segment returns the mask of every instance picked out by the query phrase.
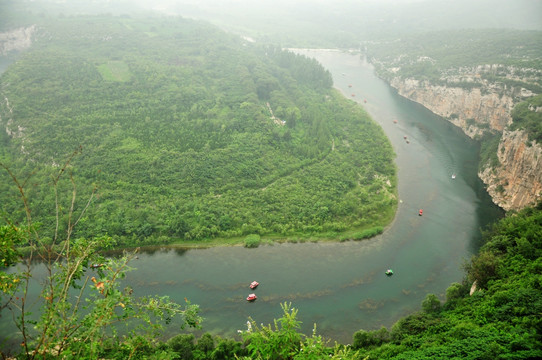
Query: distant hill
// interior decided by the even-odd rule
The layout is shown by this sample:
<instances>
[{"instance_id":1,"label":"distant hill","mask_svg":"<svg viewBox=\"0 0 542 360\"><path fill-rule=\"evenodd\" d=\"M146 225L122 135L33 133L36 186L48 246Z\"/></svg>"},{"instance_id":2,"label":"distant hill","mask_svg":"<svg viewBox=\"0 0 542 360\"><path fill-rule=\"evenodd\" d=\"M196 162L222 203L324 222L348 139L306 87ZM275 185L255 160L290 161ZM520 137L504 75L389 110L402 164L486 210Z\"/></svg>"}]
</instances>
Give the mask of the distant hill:
<instances>
[{"instance_id":1,"label":"distant hill","mask_svg":"<svg viewBox=\"0 0 542 360\"><path fill-rule=\"evenodd\" d=\"M26 185L33 202L33 216L52 229L54 200L48 181L75 149L83 149L68 167L78 187L80 207L94 186L99 190L88 215L78 225L78 236L107 234L119 237L125 244L162 243L177 240L199 240L217 237L237 237L249 234L291 236L357 237L355 231L385 226L393 217L396 204L396 173L391 146L383 132L360 107L331 88L331 75L313 60L269 46L256 45L203 23L175 17L150 19L106 16L69 16L37 23L32 45L0 78L1 106L1 159L22 179L35 172ZM3 211L13 217L19 216L16 190L3 172L0 190ZM67 184L62 190L71 193Z\"/></svg>"}]
</instances>

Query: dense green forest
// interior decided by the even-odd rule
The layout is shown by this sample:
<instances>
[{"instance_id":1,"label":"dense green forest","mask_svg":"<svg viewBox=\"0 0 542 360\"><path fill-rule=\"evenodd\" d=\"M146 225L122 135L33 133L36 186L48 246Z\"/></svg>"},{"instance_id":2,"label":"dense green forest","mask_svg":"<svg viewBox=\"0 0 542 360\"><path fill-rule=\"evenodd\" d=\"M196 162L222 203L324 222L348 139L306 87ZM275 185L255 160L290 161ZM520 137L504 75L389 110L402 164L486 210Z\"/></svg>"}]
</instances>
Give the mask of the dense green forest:
<instances>
[{"instance_id":1,"label":"dense green forest","mask_svg":"<svg viewBox=\"0 0 542 360\"><path fill-rule=\"evenodd\" d=\"M149 19L103 16L74 17L40 23L33 45L0 78L2 133L2 162L21 179L29 178L26 184L30 199L35 199L33 216L46 229L53 229L52 196L47 179L77 150L78 154L68 168L83 198L96 188L96 196L86 215L78 224L77 236L112 235L126 245L184 240L198 241L211 238L232 238L252 234L286 237L322 236L329 238L357 238L380 231L394 216L396 204L396 173L391 146L383 132L362 109L333 90L331 75L315 61L271 46L256 45L202 23L180 18L159 18ZM17 218L16 190L2 173L1 190L2 211Z\"/></svg>"}]
</instances>

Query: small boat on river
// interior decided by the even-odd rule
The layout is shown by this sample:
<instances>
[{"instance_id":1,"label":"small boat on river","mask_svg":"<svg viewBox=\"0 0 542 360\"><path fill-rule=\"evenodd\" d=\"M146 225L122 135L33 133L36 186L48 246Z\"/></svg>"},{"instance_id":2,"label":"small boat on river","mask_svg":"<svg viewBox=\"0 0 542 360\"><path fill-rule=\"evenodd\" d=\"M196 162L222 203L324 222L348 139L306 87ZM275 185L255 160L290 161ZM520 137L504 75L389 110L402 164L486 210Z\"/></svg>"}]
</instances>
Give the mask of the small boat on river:
<instances>
[{"instance_id":1,"label":"small boat on river","mask_svg":"<svg viewBox=\"0 0 542 360\"><path fill-rule=\"evenodd\" d=\"M257 298L256 294L252 293L251 295L250 293L246 299L247 301L251 302L256 300Z\"/></svg>"},{"instance_id":2,"label":"small boat on river","mask_svg":"<svg viewBox=\"0 0 542 360\"><path fill-rule=\"evenodd\" d=\"M259 283L256 281L254 281L248 286L252 289L254 289L258 287Z\"/></svg>"},{"instance_id":3,"label":"small boat on river","mask_svg":"<svg viewBox=\"0 0 542 360\"><path fill-rule=\"evenodd\" d=\"M457 178L456 177L456 174L452 174L451 177L453 179Z\"/></svg>"},{"instance_id":4,"label":"small boat on river","mask_svg":"<svg viewBox=\"0 0 542 360\"><path fill-rule=\"evenodd\" d=\"M385 273L387 276L391 276L393 275L393 271L392 269L388 269Z\"/></svg>"},{"instance_id":5,"label":"small boat on river","mask_svg":"<svg viewBox=\"0 0 542 360\"><path fill-rule=\"evenodd\" d=\"M419 216L422 216L423 214L423 209L420 209L419 212Z\"/></svg>"}]
</instances>

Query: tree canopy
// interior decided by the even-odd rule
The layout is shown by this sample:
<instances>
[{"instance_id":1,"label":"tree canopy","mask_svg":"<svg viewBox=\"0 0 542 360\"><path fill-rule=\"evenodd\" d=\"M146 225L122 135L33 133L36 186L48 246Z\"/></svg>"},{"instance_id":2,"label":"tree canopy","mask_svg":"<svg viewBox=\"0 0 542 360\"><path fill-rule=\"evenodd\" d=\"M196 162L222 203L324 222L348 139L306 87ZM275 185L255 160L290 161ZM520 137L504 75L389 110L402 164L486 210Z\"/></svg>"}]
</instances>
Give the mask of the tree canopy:
<instances>
[{"instance_id":1,"label":"tree canopy","mask_svg":"<svg viewBox=\"0 0 542 360\"><path fill-rule=\"evenodd\" d=\"M396 204L396 173L391 145L382 131L359 106L333 91L331 74L314 60L268 45L254 44L200 22L179 18L138 18L103 16L73 16L40 23L32 48L5 72L0 79L2 98L0 114L6 132L1 135L3 161L22 179L33 173L27 185L37 204L34 215L46 229L51 229L50 194L43 181L75 148L83 149L70 169L82 192L97 187L99 196L77 228L78 236L111 234L126 245L138 245L149 241L163 243L178 240L200 241L204 239L237 237L251 234L285 236L309 236L320 234L333 238L346 231L382 228L393 218ZM2 204L6 212L18 214L7 181L1 181Z\"/></svg>"}]
</instances>

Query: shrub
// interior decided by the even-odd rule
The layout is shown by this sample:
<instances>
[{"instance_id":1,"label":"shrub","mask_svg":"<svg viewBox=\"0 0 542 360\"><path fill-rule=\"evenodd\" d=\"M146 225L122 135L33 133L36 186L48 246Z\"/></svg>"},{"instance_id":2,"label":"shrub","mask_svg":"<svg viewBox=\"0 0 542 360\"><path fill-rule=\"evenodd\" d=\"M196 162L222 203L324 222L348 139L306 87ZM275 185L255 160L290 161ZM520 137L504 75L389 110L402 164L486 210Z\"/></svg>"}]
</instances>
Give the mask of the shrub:
<instances>
[{"instance_id":1,"label":"shrub","mask_svg":"<svg viewBox=\"0 0 542 360\"><path fill-rule=\"evenodd\" d=\"M371 238L382 233L383 231L383 227L379 226L364 230L353 235L353 240L359 240Z\"/></svg>"},{"instance_id":2,"label":"shrub","mask_svg":"<svg viewBox=\"0 0 542 360\"><path fill-rule=\"evenodd\" d=\"M179 334L169 339L166 344L171 349L179 355L178 359L188 359L188 360L193 358L193 351L195 347L194 342L195 337L191 334Z\"/></svg>"},{"instance_id":3,"label":"shrub","mask_svg":"<svg viewBox=\"0 0 542 360\"><path fill-rule=\"evenodd\" d=\"M454 283L453 283L447 288L446 293L446 301L449 302L462 297L462 285L456 282Z\"/></svg>"},{"instance_id":4,"label":"shrub","mask_svg":"<svg viewBox=\"0 0 542 360\"><path fill-rule=\"evenodd\" d=\"M244 241L244 246L247 248L257 248L260 244L261 240L260 235L256 234L249 234L251 235L247 235Z\"/></svg>"}]
</instances>

